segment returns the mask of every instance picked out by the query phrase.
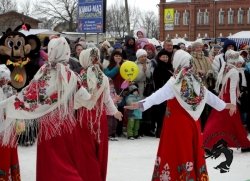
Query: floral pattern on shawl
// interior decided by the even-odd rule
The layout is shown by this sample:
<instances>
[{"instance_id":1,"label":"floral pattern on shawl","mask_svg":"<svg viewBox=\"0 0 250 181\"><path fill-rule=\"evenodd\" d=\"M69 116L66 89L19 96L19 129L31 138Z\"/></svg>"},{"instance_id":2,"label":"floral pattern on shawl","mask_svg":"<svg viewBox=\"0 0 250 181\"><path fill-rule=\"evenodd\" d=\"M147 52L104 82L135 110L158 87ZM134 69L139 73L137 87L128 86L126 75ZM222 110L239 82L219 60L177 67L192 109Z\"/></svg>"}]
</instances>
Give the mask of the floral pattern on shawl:
<instances>
[{"instance_id":1,"label":"floral pattern on shawl","mask_svg":"<svg viewBox=\"0 0 250 181\"><path fill-rule=\"evenodd\" d=\"M15 99L14 105L16 110L22 110L26 111L31 112L35 111L39 106L40 105L46 105L44 104L50 105L57 102L58 100L58 92L56 91L53 92L49 95L47 95L47 87L49 86L48 81L49 81L51 77L49 73L50 70L56 68L55 65L47 64L41 70L44 74L39 80L35 80L31 82L31 84L27 87L25 89L22 94L23 94L23 101L21 101L17 96ZM67 71L68 75L67 76L69 80L70 75L70 71Z\"/></svg>"},{"instance_id":2,"label":"floral pattern on shawl","mask_svg":"<svg viewBox=\"0 0 250 181\"><path fill-rule=\"evenodd\" d=\"M92 92L96 90L92 90L88 87L87 76L87 71L86 69L82 69L80 73L80 77L82 82L82 86L88 90L88 92L92 93L94 93ZM92 71L95 72L95 75L97 79L97 88L98 90L101 86L103 82L103 74L100 69L95 68L95 66L92 66Z\"/></svg>"},{"instance_id":3,"label":"floral pattern on shawl","mask_svg":"<svg viewBox=\"0 0 250 181\"><path fill-rule=\"evenodd\" d=\"M178 67L175 72L174 74L176 75L178 74L179 76L176 83L177 84L181 83L182 84L181 88L180 95L183 101L190 105L193 111L195 111L198 105L200 104L204 97L205 91L201 78L195 75L193 69L192 65L188 66L190 67L185 67L181 69L181 67ZM200 94L198 95L196 94L194 89L192 77L198 82L200 83Z\"/></svg>"}]
</instances>

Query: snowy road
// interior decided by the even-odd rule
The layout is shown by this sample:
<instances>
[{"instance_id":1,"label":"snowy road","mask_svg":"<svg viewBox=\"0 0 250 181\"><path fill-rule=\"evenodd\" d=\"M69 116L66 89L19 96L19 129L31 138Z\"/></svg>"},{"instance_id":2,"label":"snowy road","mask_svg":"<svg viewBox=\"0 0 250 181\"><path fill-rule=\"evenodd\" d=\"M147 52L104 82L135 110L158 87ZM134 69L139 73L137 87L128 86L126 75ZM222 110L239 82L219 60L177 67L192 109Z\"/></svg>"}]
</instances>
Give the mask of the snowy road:
<instances>
[{"instance_id":1,"label":"snowy road","mask_svg":"<svg viewBox=\"0 0 250 181\"><path fill-rule=\"evenodd\" d=\"M153 169L159 139L147 137L142 138L144 139L134 140L129 140L122 138L118 141L110 141L109 148L109 157L108 170L107 181L150 181ZM234 158L231 167L230 171L227 173L219 173L219 171L213 168L226 159L222 156L215 160L207 159L207 163L210 179L212 181L245 181L250 180L250 153L242 153L238 150L234 149ZM36 146L35 145L31 147L19 147L19 158L20 162L21 172L22 181L35 181Z\"/></svg>"}]
</instances>

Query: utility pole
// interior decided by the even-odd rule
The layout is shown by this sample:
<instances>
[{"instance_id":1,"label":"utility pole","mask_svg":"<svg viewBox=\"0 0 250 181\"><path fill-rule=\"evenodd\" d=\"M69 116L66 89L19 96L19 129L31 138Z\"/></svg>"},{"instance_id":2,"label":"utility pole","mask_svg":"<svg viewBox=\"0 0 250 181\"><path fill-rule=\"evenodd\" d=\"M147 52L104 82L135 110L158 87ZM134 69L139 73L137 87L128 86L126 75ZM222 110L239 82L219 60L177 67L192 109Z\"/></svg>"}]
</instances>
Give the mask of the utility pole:
<instances>
[{"instance_id":1,"label":"utility pole","mask_svg":"<svg viewBox=\"0 0 250 181\"><path fill-rule=\"evenodd\" d=\"M125 0L125 11L126 15L127 27L127 31L128 35L131 35L130 26L129 14L128 1L129 0Z\"/></svg>"}]
</instances>

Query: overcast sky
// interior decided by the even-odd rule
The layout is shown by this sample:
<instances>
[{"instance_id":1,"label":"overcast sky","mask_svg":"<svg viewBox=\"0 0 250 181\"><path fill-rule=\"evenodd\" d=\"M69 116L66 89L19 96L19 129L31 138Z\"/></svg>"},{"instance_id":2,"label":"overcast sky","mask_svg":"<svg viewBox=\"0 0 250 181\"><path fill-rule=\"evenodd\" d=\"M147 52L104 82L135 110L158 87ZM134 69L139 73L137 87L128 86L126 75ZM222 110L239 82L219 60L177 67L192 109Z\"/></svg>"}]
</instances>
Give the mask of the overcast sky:
<instances>
[{"instance_id":1,"label":"overcast sky","mask_svg":"<svg viewBox=\"0 0 250 181\"><path fill-rule=\"evenodd\" d=\"M159 4L160 0L128 0L129 6L133 7L137 7L140 8L143 12L144 8L146 12L147 11L150 10L155 12L158 13L158 9L157 4ZM107 0L107 6L111 6L110 5L118 2L121 3L125 1L123 0Z\"/></svg>"},{"instance_id":2,"label":"overcast sky","mask_svg":"<svg viewBox=\"0 0 250 181\"><path fill-rule=\"evenodd\" d=\"M144 9L147 11L151 10L158 14L158 9L157 4L159 4L160 0L128 0L129 6L136 7L140 8L143 12ZM121 3L125 1L123 0L107 0L107 6L109 6L115 3ZM24 0L22 1L27 1L32 2L36 0ZM166 0L167 2L172 1L174 0Z\"/></svg>"},{"instance_id":3,"label":"overcast sky","mask_svg":"<svg viewBox=\"0 0 250 181\"><path fill-rule=\"evenodd\" d=\"M128 0L129 6L136 7L140 8L141 10L145 9L147 11L151 10L152 11L153 11L158 14L158 9L157 4L159 4L160 0ZM115 3L120 2L120 3L125 1L123 0L107 0L107 6L108 6ZM174 0L166 0L166 2L169 2Z\"/></svg>"}]
</instances>

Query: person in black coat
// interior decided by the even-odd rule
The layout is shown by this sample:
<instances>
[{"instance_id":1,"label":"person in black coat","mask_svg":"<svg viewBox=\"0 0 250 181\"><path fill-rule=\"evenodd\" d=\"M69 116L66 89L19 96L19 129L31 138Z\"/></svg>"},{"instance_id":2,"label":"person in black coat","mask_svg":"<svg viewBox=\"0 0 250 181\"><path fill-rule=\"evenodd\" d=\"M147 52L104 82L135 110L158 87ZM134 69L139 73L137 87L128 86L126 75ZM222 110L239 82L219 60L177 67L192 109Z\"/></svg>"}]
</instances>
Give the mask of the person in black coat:
<instances>
[{"instance_id":1,"label":"person in black coat","mask_svg":"<svg viewBox=\"0 0 250 181\"><path fill-rule=\"evenodd\" d=\"M124 48L123 48L126 54L128 60L132 61L136 61L136 51L135 38L131 36L126 36L125 39Z\"/></svg>"},{"instance_id":2,"label":"person in black coat","mask_svg":"<svg viewBox=\"0 0 250 181\"><path fill-rule=\"evenodd\" d=\"M168 53L167 51L163 49L158 53L156 57L157 65L154 70L153 74L153 78L155 86L155 90L157 91L159 89L169 80L172 75L173 71L173 67L170 58L168 57ZM162 125L164 118L165 114L167 114L166 109L166 102L163 103L159 105L155 105L153 108L154 122L153 124L156 125L156 130L155 134L157 138L159 138L161 133Z\"/></svg>"}]
</instances>

